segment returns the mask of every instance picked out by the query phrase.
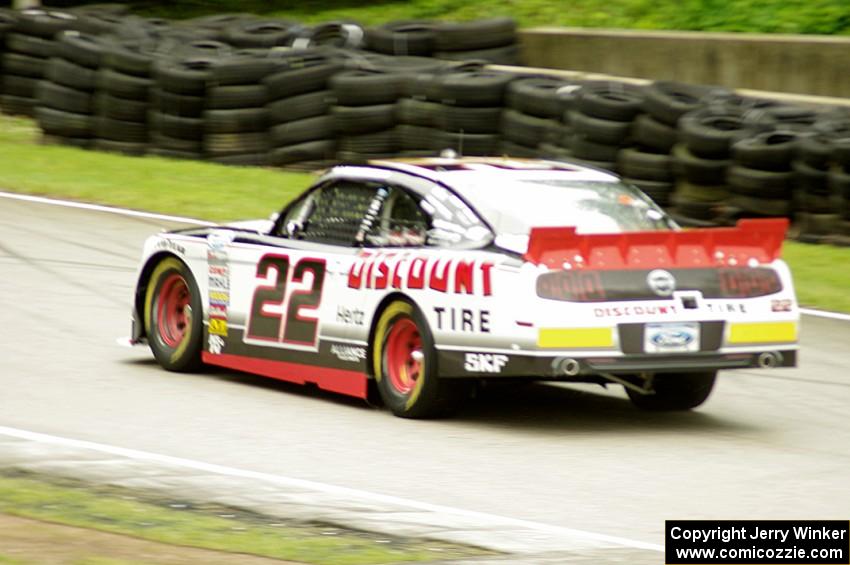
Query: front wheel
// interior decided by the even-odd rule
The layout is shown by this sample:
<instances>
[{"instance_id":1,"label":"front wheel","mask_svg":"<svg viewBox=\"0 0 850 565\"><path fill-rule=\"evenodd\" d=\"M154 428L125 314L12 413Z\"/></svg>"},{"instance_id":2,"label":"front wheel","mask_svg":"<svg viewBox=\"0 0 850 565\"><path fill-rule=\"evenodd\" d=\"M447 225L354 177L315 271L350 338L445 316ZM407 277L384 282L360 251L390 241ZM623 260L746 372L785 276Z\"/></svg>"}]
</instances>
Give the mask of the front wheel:
<instances>
[{"instance_id":1,"label":"front wheel","mask_svg":"<svg viewBox=\"0 0 850 565\"><path fill-rule=\"evenodd\" d=\"M663 411L680 411L692 409L700 405L706 401L712 391L716 378L717 371L684 373L664 373L655 375L653 381L655 393L646 395L627 388L627 393L632 403L639 408L646 410Z\"/></svg>"},{"instance_id":2,"label":"front wheel","mask_svg":"<svg viewBox=\"0 0 850 565\"><path fill-rule=\"evenodd\" d=\"M459 399L461 383L439 378L433 340L426 321L420 312L411 303L401 300L396 300L388 305L381 314L377 324L372 346L372 363L378 390L385 405L397 416L408 418L427 418L443 415L455 408Z\"/></svg>"},{"instance_id":3,"label":"front wheel","mask_svg":"<svg viewBox=\"0 0 850 565\"><path fill-rule=\"evenodd\" d=\"M202 329L202 307L198 287L188 267L178 259L171 257L162 260L156 265L148 283L145 299L145 325L151 350L162 367L170 371L189 372L198 369L201 365Z\"/></svg>"}]
</instances>

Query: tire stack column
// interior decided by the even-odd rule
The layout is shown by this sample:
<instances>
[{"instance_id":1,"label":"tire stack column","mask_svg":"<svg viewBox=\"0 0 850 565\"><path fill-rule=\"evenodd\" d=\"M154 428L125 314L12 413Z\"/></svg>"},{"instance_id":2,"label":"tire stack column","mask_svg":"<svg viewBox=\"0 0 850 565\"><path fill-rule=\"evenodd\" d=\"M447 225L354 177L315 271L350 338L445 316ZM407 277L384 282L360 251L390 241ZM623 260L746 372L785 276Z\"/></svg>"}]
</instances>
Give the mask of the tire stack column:
<instances>
[{"instance_id":1,"label":"tire stack column","mask_svg":"<svg viewBox=\"0 0 850 565\"><path fill-rule=\"evenodd\" d=\"M148 111L150 107L149 97L152 83L150 76L155 46L150 39L125 39L117 41L106 48L103 55L103 63L98 74L98 92L95 149L131 155L143 155L149 150Z\"/></svg>"},{"instance_id":2,"label":"tire stack column","mask_svg":"<svg viewBox=\"0 0 850 565\"><path fill-rule=\"evenodd\" d=\"M78 21L77 16L68 12L31 9L3 17L0 23L5 29L5 47L0 65L3 69L2 92L0 96L0 107L4 113L34 116L37 103L37 84L44 78L49 58L56 53L55 35L63 31L76 28Z\"/></svg>"},{"instance_id":3,"label":"tire stack column","mask_svg":"<svg viewBox=\"0 0 850 565\"><path fill-rule=\"evenodd\" d=\"M332 95L328 87L329 78L341 69L341 65L318 51L305 51L264 80L270 101L268 105L270 124L271 164L278 166L301 165L331 161L335 158L336 144L333 128L333 119L330 114Z\"/></svg>"}]
</instances>

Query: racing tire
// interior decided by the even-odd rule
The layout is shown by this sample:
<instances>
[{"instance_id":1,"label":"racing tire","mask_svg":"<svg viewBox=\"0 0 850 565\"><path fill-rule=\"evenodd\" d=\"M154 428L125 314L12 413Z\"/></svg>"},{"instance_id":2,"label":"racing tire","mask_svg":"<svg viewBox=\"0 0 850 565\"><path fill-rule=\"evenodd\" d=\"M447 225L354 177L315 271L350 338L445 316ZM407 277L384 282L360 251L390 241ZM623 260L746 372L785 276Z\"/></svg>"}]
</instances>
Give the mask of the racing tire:
<instances>
[{"instance_id":1,"label":"racing tire","mask_svg":"<svg viewBox=\"0 0 850 565\"><path fill-rule=\"evenodd\" d=\"M720 185L726 182L727 170L733 161L726 159L709 159L696 156L683 144L677 144L672 148L673 168L676 175L687 182L699 185Z\"/></svg>"},{"instance_id":2,"label":"racing tire","mask_svg":"<svg viewBox=\"0 0 850 565\"><path fill-rule=\"evenodd\" d=\"M637 407L643 410L658 411L680 411L689 410L698 406L705 402L713 389L716 378L717 371L690 373L677 374L673 373L655 374L654 383L655 394L644 395L627 388L626 390L630 400Z\"/></svg>"},{"instance_id":3,"label":"racing tire","mask_svg":"<svg viewBox=\"0 0 850 565\"><path fill-rule=\"evenodd\" d=\"M621 150L618 155L618 170L626 177L651 181L671 182L674 178L671 162L671 157L667 154L660 154L645 152L630 148Z\"/></svg>"},{"instance_id":4,"label":"racing tire","mask_svg":"<svg viewBox=\"0 0 850 565\"><path fill-rule=\"evenodd\" d=\"M367 46L370 50L390 55L421 56L428 56L432 54L434 47L435 36L433 23L426 21L419 21L410 20L391 22L380 27L365 28L365 38Z\"/></svg>"},{"instance_id":5,"label":"racing tire","mask_svg":"<svg viewBox=\"0 0 850 565\"><path fill-rule=\"evenodd\" d=\"M97 88L98 80L97 71L78 65L61 58L50 58L45 66L45 78L57 84L79 90L89 91L93 91Z\"/></svg>"},{"instance_id":6,"label":"racing tire","mask_svg":"<svg viewBox=\"0 0 850 565\"><path fill-rule=\"evenodd\" d=\"M214 86L207 89L206 94L206 108L213 110L229 110L245 108L254 108L264 106L269 102L268 95L268 90L266 86L262 84L256 84L252 85L220 86Z\"/></svg>"},{"instance_id":7,"label":"racing tire","mask_svg":"<svg viewBox=\"0 0 850 565\"><path fill-rule=\"evenodd\" d=\"M545 77L532 77L515 80L507 86L506 102L509 107L522 113L544 118L559 119L565 110L565 102L559 94L560 90L571 86L573 84L559 79Z\"/></svg>"},{"instance_id":8,"label":"racing tire","mask_svg":"<svg viewBox=\"0 0 850 565\"><path fill-rule=\"evenodd\" d=\"M479 108L473 107L460 107L448 105L437 105L435 116L435 125L445 131L478 134L493 134L499 132L503 108L499 107L490 108L486 107ZM426 101L419 104L431 104Z\"/></svg>"},{"instance_id":9,"label":"racing tire","mask_svg":"<svg viewBox=\"0 0 850 565\"><path fill-rule=\"evenodd\" d=\"M675 127L682 116L701 107L700 100L707 94L708 88L671 81L656 81L644 90L643 110L656 120L666 125Z\"/></svg>"},{"instance_id":10,"label":"racing tire","mask_svg":"<svg viewBox=\"0 0 850 565\"><path fill-rule=\"evenodd\" d=\"M434 127L441 124L441 122L450 120L448 112L445 108L456 108L453 106L450 107L436 102L432 102L410 98L401 98L396 105L396 116L399 123L403 124L426 127ZM466 110L466 108L461 108L461 111ZM501 106L499 110L501 113Z\"/></svg>"},{"instance_id":11,"label":"racing tire","mask_svg":"<svg viewBox=\"0 0 850 565\"><path fill-rule=\"evenodd\" d=\"M335 131L342 134L359 134L385 130L394 127L396 123L395 104L380 104L365 106L345 106L339 105L331 106L330 113L333 118Z\"/></svg>"},{"instance_id":12,"label":"racing tire","mask_svg":"<svg viewBox=\"0 0 850 565\"><path fill-rule=\"evenodd\" d=\"M440 149L439 145L442 139L443 131L432 128L403 124L395 127L399 148L403 151L436 151Z\"/></svg>"},{"instance_id":13,"label":"racing tire","mask_svg":"<svg viewBox=\"0 0 850 565\"><path fill-rule=\"evenodd\" d=\"M761 134L739 140L733 143L731 148L733 160L739 165L750 168L767 171L790 171L798 137L796 133L789 131L776 131Z\"/></svg>"},{"instance_id":14,"label":"racing tire","mask_svg":"<svg viewBox=\"0 0 850 565\"><path fill-rule=\"evenodd\" d=\"M547 133L558 128L560 123L552 119L542 118L529 115L509 109L501 113L500 129L504 140L529 147L536 147L548 138Z\"/></svg>"},{"instance_id":15,"label":"racing tire","mask_svg":"<svg viewBox=\"0 0 850 565\"><path fill-rule=\"evenodd\" d=\"M537 146L531 147L513 142L505 139L502 139L498 144L498 148L497 150L500 155L507 157L536 159L540 157L540 150Z\"/></svg>"},{"instance_id":16,"label":"racing tire","mask_svg":"<svg viewBox=\"0 0 850 565\"><path fill-rule=\"evenodd\" d=\"M45 74L48 63L48 59L9 52L0 54L0 68L2 68L4 74L10 74L27 77L36 78L42 78ZM2 36L0 36L0 41L2 41Z\"/></svg>"},{"instance_id":17,"label":"racing tire","mask_svg":"<svg viewBox=\"0 0 850 565\"><path fill-rule=\"evenodd\" d=\"M460 51L479 50L504 46L516 42L516 23L514 19L501 17L467 22L443 22L435 25L434 48L438 51Z\"/></svg>"},{"instance_id":18,"label":"racing tire","mask_svg":"<svg viewBox=\"0 0 850 565\"><path fill-rule=\"evenodd\" d=\"M459 400L460 382L453 382L439 378L436 353L432 334L424 317L415 306L405 300L394 300L382 311L375 328L372 346L372 367L378 390L385 405L397 416L407 418L429 418L444 415L456 407Z\"/></svg>"},{"instance_id":19,"label":"racing tire","mask_svg":"<svg viewBox=\"0 0 850 565\"><path fill-rule=\"evenodd\" d=\"M632 122L626 122L603 119L590 116L578 111L570 111L567 113L569 122L576 133L583 136L588 140L597 143L619 146L626 146L630 144L631 140L631 136Z\"/></svg>"},{"instance_id":20,"label":"racing tire","mask_svg":"<svg viewBox=\"0 0 850 565\"><path fill-rule=\"evenodd\" d=\"M5 36L6 43L5 46L7 51L39 58L48 58L54 55L56 48L56 43L51 40L19 33L10 33Z\"/></svg>"},{"instance_id":21,"label":"racing tire","mask_svg":"<svg viewBox=\"0 0 850 565\"><path fill-rule=\"evenodd\" d=\"M598 119L622 122L632 122L640 113L644 98L642 89L625 83L613 81L587 84L578 90L576 101L577 110L585 115Z\"/></svg>"},{"instance_id":22,"label":"racing tire","mask_svg":"<svg viewBox=\"0 0 850 565\"><path fill-rule=\"evenodd\" d=\"M454 149L459 155L480 156L488 156L493 154L498 150L499 144L499 136L494 134L470 134L450 132L442 132L436 135L437 150L448 149ZM540 153L535 150L536 155Z\"/></svg>"},{"instance_id":23,"label":"racing tire","mask_svg":"<svg viewBox=\"0 0 850 565\"><path fill-rule=\"evenodd\" d=\"M404 75L369 71L365 70L351 70L339 73L330 78L328 83L333 93L338 105L349 106L370 106L386 104L395 104L401 94Z\"/></svg>"},{"instance_id":24,"label":"racing tire","mask_svg":"<svg viewBox=\"0 0 850 565\"><path fill-rule=\"evenodd\" d=\"M637 117L633 124L632 133L633 140L638 146L651 149L662 152L670 152L678 141L678 134L676 128L654 119L650 116L645 114Z\"/></svg>"},{"instance_id":25,"label":"racing tire","mask_svg":"<svg viewBox=\"0 0 850 565\"><path fill-rule=\"evenodd\" d=\"M332 102L332 93L328 90L323 90L280 99L268 105L270 119L273 124L277 124L321 116L329 113Z\"/></svg>"},{"instance_id":26,"label":"racing tire","mask_svg":"<svg viewBox=\"0 0 850 565\"><path fill-rule=\"evenodd\" d=\"M183 262L174 257L167 257L157 264L150 277L145 295L144 312L145 327L150 347L157 361L166 370L178 372L190 372L200 368L203 331L202 323L203 313L200 293L194 278L189 269Z\"/></svg>"},{"instance_id":27,"label":"racing tire","mask_svg":"<svg viewBox=\"0 0 850 565\"><path fill-rule=\"evenodd\" d=\"M442 102L459 106L491 107L502 106L508 84L516 77L512 74L498 71L476 68L458 68L442 75L438 78L434 93Z\"/></svg>"}]
</instances>

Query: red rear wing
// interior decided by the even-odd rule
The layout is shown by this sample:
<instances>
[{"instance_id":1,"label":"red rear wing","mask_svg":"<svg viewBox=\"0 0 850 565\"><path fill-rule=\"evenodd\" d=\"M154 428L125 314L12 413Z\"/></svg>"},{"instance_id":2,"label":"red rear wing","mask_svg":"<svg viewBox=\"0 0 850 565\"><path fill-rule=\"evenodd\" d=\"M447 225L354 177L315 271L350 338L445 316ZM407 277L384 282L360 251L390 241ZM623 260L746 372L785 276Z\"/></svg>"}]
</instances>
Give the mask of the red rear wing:
<instances>
[{"instance_id":1,"label":"red rear wing","mask_svg":"<svg viewBox=\"0 0 850 565\"><path fill-rule=\"evenodd\" d=\"M575 227L544 227L532 228L525 260L554 269L584 268L601 270L616 269L646 269L671 267L686 268L708 267L721 265L744 266L754 263L769 263L779 257L789 222L787 218L739 220L735 227L694 229L685 231L653 231L607 234L577 234Z\"/></svg>"}]
</instances>

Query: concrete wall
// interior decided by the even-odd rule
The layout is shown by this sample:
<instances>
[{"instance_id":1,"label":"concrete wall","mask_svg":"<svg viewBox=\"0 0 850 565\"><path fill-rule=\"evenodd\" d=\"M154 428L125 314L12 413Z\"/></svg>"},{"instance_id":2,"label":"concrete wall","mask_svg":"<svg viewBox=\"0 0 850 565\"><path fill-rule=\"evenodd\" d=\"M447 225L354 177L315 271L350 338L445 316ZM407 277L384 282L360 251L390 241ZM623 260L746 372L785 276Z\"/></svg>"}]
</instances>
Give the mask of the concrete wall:
<instances>
[{"instance_id":1,"label":"concrete wall","mask_svg":"<svg viewBox=\"0 0 850 565\"><path fill-rule=\"evenodd\" d=\"M850 97L850 37L724 33L670 32L648 32L570 28L529 28L521 31L520 35L525 63L530 66L604 73L634 78L678 80L686 82L771 91L842 97Z\"/></svg>"}]
</instances>

